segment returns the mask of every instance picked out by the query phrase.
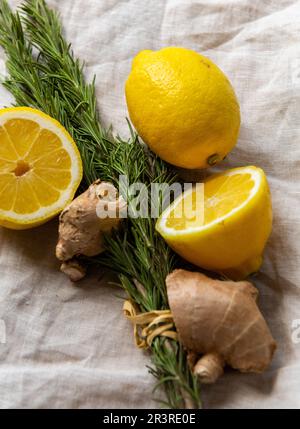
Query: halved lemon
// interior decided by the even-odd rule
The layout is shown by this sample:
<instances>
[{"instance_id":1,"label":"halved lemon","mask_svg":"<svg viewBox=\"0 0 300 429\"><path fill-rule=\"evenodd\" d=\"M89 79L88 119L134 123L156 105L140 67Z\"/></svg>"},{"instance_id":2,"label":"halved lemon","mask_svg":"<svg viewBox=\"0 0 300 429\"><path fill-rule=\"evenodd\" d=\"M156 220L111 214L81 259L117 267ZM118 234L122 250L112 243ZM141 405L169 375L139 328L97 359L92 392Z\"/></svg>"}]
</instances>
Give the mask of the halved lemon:
<instances>
[{"instance_id":1,"label":"halved lemon","mask_svg":"<svg viewBox=\"0 0 300 429\"><path fill-rule=\"evenodd\" d=\"M0 109L0 225L13 229L25 229L40 225L56 215L72 200L82 178L82 164L79 152L71 137L61 124L49 116L35 109L24 107Z\"/></svg>"},{"instance_id":2,"label":"halved lemon","mask_svg":"<svg viewBox=\"0 0 300 429\"><path fill-rule=\"evenodd\" d=\"M262 254L272 227L272 210L270 193L266 177L263 170L256 167L251 166L232 169L225 172L213 175L204 181L203 210L203 216L194 208L198 190L192 189L179 196L161 215L156 224L156 229L174 250L189 262L206 269L218 272L232 279L241 279L258 270L262 262ZM184 212L181 211L184 206Z\"/></svg>"}]
</instances>

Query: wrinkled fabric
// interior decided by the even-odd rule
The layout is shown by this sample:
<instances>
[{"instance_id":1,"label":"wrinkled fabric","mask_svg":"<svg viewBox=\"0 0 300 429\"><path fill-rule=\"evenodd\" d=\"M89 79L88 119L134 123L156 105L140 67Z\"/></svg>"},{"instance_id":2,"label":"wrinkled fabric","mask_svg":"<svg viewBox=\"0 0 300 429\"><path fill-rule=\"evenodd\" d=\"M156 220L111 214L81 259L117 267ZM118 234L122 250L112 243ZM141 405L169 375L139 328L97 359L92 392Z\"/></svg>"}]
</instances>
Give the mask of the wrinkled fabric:
<instances>
[{"instance_id":1,"label":"wrinkled fabric","mask_svg":"<svg viewBox=\"0 0 300 429\"><path fill-rule=\"evenodd\" d=\"M300 408L300 402L300 317L299 277L300 273L299 185L300 181L300 117L299 113L300 91L300 0L283 0L263 2L258 0L71 0L48 0L61 14L67 39L72 42L75 54L85 61L87 79L97 73L97 93L102 120L106 125L113 124L114 131L126 138L128 131L125 119L127 113L124 95L124 83L129 72L133 56L143 49L158 49L163 46L176 45L195 49L215 61L232 81L241 105L242 123L238 144L220 169L252 164L262 167L267 174L272 192L274 215L273 232L267 246L264 264L254 281L260 292L259 304L278 343L278 349L270 368L262 375L245 375L229 370L215 385L202 388L203 405L208 408ZM59 269L54 253L57 236L57 220L30 231L0 230L0 408L146 408L158 406L152 395L154 380L148 373L149 355L135 348L130 323L123 318L120 291L111 284L109 274L94 271L78 285L72 285ZM0 88L0 106L6 106L12 102L11 96ZM0 52L0 73L4 72L4 54ZM14 6L19 2L9 1Z\"/></svg>"}]
</instances>

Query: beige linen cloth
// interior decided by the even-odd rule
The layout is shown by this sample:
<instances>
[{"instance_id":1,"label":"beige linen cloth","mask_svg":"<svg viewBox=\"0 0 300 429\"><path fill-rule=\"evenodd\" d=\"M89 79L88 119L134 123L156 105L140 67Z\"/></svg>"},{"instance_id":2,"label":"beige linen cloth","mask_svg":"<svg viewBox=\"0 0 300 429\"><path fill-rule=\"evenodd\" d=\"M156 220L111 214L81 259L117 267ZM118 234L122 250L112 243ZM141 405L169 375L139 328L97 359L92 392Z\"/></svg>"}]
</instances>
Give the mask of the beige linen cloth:
<instances>
[{"instance_id":1,"label":"beige linen cloth","mask_svg":"<svg viewBox=\"0 0 300 429\"><path fill-rule=\"evenodd\" d=\"M171 45L184 46L205 54L218 64L233 82L241 105L242 125L238 144L221 168L255 164L267 172L273 196L274 228L265 253L265 262L255 282L260 292L260 305L279 346L270 369L262 375L244 375L230 370L212 387L203 387L202 395L205 408L300 408L300 333L296 330L300 323L300 219L299 185L300 176L300 0L262 0L49 0L49 4L60 11L68 40L72 42L76 55L86 62L87 78L97 73L97 92L102 118L107 125L113 122L115 132L127 135L124 83L134 55L141 50ZM154 381L147 371L148 355L135 349L131 325L122 317L122 301L117 288L109 284L107 274L96 272L74 287L60 271L54 253L57 236L57 220L37 229L20 232L0 229L0 311L1 327L0 350L0 408L91 408L146 408L159 406L151 399ZM11 97L1 88L0 105L9 105ZM4 70L4 55L0 53L0 69ZM18 1L11 1L13 7Z\"/></svg>"}]
</instances>

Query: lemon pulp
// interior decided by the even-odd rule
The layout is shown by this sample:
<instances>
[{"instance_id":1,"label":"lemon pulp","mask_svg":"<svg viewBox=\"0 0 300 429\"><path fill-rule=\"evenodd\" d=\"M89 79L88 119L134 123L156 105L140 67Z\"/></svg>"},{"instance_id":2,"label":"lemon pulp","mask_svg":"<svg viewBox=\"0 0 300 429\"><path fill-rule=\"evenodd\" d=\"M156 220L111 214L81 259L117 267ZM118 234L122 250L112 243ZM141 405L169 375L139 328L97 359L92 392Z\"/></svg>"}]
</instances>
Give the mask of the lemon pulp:
<instances>
[{"instance_id":1,"label":"lemon pulp","mask_svg":"<svg viewBox=\"0 0 300 429\"><path fill-rule=\"evenodd\" d=\"M59 123L48 116L34 109L25 108L0 109L0 225L18 229L27 228L42 223L60 211L72 198L80 182L82 175L82 167L79 153L72 139Z\"/></svg>"},{"instance_id":2,"label":"lemon pulp","mask_svg":"<svg viewBox=\"0 0 300 429\"><path fill-rule=\"evenodd\" d=\"M202 225L207 225L229 213L229 212L242 205L248 198L255 184L252 178L251 174L237 174L232 176L222 176L209 180L205 183L203 201L204 206L199 208L204 211L203 215L196 211L197 191L193 191L182 198L182 205L179 200L166 221L166 227L178 230L184 230L188 228L196 228ZM198 202L202 197L198 195ZM201 190L197 192L203 192Z\"/></svg>"}]
</instances>

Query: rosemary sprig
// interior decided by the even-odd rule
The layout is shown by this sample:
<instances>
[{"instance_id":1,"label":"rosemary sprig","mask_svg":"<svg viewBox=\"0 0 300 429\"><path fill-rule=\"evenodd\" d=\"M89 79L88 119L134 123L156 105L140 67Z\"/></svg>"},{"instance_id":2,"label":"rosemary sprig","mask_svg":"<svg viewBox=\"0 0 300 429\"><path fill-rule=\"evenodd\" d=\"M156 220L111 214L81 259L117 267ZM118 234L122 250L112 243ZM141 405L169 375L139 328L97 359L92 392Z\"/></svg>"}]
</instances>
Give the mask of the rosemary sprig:
<instances>
[{"instance_id":1,"label":"rosemary sprig","mask_svg":"<svg viewBox=\"0 0 300 429\"><path fill-rule=\"evenodd\" d=\"M66 44L61 34L61 27L55 13L40 2L24 4L24 14L21 19L30 24L29 19L26 14L25 8L35 8L38 15L38 8L44 7L44 11L50 24L45 34L41 36L40 27L35 28L37 32L35 38L40 37L45 46L45 52L37 51L33 54L34 42L28 42L22 26L20 13L12 14L6 1L1 1L0 14L1 23L0 34L0 42L7 55L7 70L10 76L2 84L14 95L17 105L24 105L33 106L52 116L65 125L79 147L84 167L84 176L86 184L91 184L98 176L97 168L99 153L103 156L109 152L111 141L103 144L108 135L99 124L96 103L94 82L90 84L86 84L83 77L82 68L78 60L73 59L70 45ZM52 53L52 64L44 61L44 56L47 51ZM55 31L58 38L51 38ZM58 62L56 66L52 67L54 61ZM32 25L28 25L29 32Z\"/></svg>"},{"instance_id":2,"label":"rosemary sprig","mask_svg":"<svg viewBox=\"0 0 300 429\"><path fill-rule=\"evenodd\" d=\"M74 57L70 46L64 39L60 22L57 14L47 6L44 0L28 0L21 6L21 12L12 13L6 0L0 0L0 45L4 48L7 58L8 76L2 84L14 95L17 105L26 105L40 109L57 119L66 127L77 143L83 161L84 173L83 189L98 177L118 185L119 175L127 175L130 184L139 181L150 187L151 183L171 183L175 178L174 173L158 158L147 150L130 127L131 135L127 142L113 136L110 130L104 130L99 121L95 93L95 80L90 85L85 82L82 64ZM168 303L165 284L165 277L175 266L175 257L163 240L159 237L154 228L154 220L130 217L126 222L123 229L107 239L107 250L104 256L97 258L96 262L112 269L119 275L121 285L131 299L139 305L141 312L168 308ZM185 352L180 343L156 337L151 346L153 366L150 371L158 380L158 386L163 386L166 394L166 405L172 408L200 407L199 385L189 369Z\"/></svg>"}]
</instances>

